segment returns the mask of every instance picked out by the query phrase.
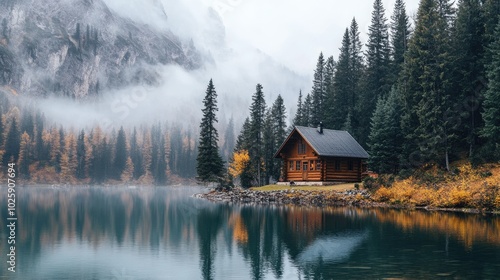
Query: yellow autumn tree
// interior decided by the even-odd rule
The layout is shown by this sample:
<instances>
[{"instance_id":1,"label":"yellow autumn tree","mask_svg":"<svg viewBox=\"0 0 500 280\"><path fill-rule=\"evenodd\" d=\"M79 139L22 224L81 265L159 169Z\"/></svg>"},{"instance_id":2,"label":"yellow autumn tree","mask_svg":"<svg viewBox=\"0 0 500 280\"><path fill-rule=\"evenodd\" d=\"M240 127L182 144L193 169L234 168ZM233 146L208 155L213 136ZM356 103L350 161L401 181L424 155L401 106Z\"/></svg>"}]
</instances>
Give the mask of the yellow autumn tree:
<instances>
[{"instance_id":1,"label":"yellow autumn tree","mask_svg":"<svg viewBox=\"0 0 500 280\"><path fill-rule=\"evenodd\" d=\"M123 183L125 183L130 182L133 178L134 166L131 158L130 155L127 159L125 168L121 175L121 179Z\"/></svg>"},{"instance_id":2,"label":"yellow autumn tree","mask_svg":"<svg viewBox=\"0 0 500 280\"><path fill-rule=\"evenodd\" d=\"M241 176L243 172L247 169L250 163L250 158L249 154L247 150L241 150L243 151L238 151L234 152L232 161L230 164L229 169L229 173L235 178Z\"/></svg>"}]
</instances>

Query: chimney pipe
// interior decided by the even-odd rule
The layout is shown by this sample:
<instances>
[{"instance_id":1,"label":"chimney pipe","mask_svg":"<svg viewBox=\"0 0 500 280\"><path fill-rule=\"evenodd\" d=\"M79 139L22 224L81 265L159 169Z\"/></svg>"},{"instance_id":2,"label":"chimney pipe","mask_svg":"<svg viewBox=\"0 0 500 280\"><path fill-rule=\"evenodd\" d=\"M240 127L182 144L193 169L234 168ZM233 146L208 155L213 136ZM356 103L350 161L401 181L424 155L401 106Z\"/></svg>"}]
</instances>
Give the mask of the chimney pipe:
<instances>
[{"instance_id":1,"label":"chimney pipe","mask_svg":"<svg viewBox=\"0 0 500 280\"><path fill-rule=\"evenodd\" d=\"M320 122L317 128L318 133L323 134L323 124L324 123Z\"/></svg>"}]
</instances>

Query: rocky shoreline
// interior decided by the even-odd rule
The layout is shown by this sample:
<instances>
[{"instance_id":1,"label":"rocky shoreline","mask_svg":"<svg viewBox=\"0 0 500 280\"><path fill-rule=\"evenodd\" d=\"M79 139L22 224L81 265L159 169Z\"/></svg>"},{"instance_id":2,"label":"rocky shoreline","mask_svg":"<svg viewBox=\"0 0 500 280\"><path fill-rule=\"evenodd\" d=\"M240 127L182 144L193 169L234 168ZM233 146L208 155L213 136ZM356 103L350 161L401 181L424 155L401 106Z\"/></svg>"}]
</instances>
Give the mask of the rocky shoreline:
<instances>
[{"instance_id":1,"label":"rocky shoreline","mask_svg":"<svg viewBox=\"0 0 500 280\"><path fill-rule=\"evenodd\" d=\"M249 204L247 203L260 204L295 205L300 206L311 206L315 207L322 206L346 206L369 207L385 207L402 208L384 203L374 202L371 198L371 193L366 190L350 190L342 192L334 191L315 191L297 190L261 191L247 190L238 188L230 191L218 191L212 190L208 193L196 194L195 197L209 200L215 202L238 203Z\"/></svg>"},{"instance_id":2,"label":"rocky shoreline","mask_svg":"<svg viewBox=\"0 0 500 280\"><path fill-rule=\"evenodd\" d=\"M499 212L467 208L441 208L428 206L422 207L412 205L400 204L391 204L383 202L378 202L373 200L369 191L365 190L347 190L342 192L336 191L316 191L296 190L264 191L247 190L239 188L228 191L218 191L212 190L207 193L196 194L194 197L220 203L260 204L263 205L290 205L310 207L317 207L332 206L343 207L350 206L368 208L382 208L405 209L432 211L455 212L479 214L500 214Z\"/></svg>"}]
</instances>

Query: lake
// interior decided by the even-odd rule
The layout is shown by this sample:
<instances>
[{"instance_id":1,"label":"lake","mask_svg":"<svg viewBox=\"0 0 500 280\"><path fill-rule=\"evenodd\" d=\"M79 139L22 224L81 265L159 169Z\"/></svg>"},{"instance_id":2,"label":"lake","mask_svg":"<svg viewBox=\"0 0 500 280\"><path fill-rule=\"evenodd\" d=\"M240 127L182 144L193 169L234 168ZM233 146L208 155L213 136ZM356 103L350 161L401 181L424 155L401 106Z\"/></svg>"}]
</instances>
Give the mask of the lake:
<instances>
[{"instance_id":1,"label":"lake","mask_svg":"<svg viewBox=\"0 0 500 280\"><path fill-rule=\"evenodd\" d=\"M8 272L7 189L2 186L1 215L1 279L260 279L498 279L500 272L500 217L488 215L397 210L392 209L326 208L218 204L191 197L204 189L193 187L19 187L17 192L16 273Z\"/></svg>"}]
</instances>

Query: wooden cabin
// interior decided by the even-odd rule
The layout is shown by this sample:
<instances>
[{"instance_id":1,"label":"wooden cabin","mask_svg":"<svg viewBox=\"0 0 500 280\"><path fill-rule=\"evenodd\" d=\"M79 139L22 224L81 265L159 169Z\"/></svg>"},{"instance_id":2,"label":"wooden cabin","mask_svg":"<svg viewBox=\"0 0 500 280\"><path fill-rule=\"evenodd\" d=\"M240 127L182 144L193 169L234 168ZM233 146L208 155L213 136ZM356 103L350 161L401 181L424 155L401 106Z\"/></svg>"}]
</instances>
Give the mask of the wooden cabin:
<instances>
[{"instance_id":1,"label":"wooden cabin","mask_svg":"<svg viewBox=\"0 0 500 280\"><path fill-rule=\"evenodd\" d=\"M290 182L319 182L323 183L334 182L360 182L366 167L364 163L369 156L359 143L346 131L323 129L321 125L317 128L296 126L276 153L274 158L281 158L284 162L282 170L282 177L279 181Z\"/></svg>"}]
</instances>

